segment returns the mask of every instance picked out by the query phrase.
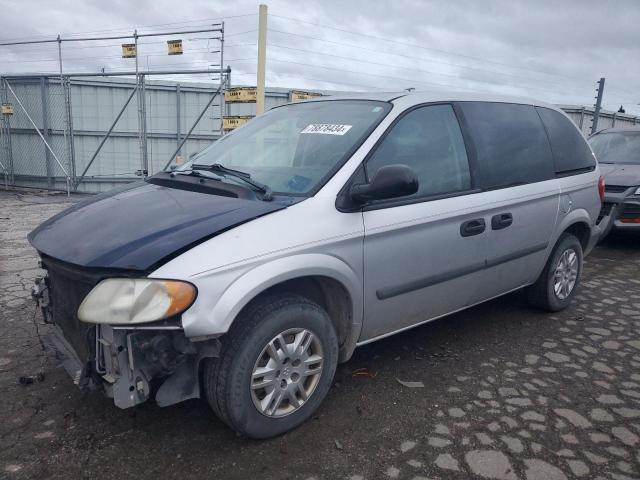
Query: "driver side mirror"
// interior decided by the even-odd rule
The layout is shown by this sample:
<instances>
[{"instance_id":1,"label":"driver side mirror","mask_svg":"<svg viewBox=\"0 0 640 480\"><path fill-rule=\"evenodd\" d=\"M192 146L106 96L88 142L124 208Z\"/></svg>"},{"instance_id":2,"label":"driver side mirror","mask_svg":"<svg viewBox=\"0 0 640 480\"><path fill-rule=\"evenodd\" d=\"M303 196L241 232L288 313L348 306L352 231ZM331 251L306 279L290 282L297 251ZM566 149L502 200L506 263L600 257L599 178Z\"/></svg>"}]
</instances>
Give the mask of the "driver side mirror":
<instances>
[{"instance_id":1,"label":"driver side mirror","mask_svg":"<svg viewBox=\"0 0 640 480\"><path fill-rule=\"evenodd\" d=\"M411 195L417 192L419 187L419 183L417 175L413 169L406 165L402 164L394 164L381 167L376 173L370 183L366 184L355 184L350 189L350 198L358 204L362 204L372 200L378 200L394 198Z\"/></svg>"}]
</instances>

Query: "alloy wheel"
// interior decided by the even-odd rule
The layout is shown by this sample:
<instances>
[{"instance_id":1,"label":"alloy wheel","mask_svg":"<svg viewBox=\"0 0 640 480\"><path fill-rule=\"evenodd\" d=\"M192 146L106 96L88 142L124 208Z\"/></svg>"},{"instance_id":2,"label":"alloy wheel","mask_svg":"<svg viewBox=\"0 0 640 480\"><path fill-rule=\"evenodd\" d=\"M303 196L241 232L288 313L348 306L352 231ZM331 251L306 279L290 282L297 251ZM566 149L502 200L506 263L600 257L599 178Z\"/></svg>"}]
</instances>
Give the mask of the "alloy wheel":
<instances>
[{"instance_id":1,"label":"alloy wheel","mask_svg":"<svg viewBox=\"0 0 640 480\"><path fill-rule=\"evenodd\" d=\"M296 328L287 330L277 335L268 342L258 357L254 365L251 380L251 396L254 404L260 413L269 417L283 417L296 411L306 403L315 390L319 382L323 367L323 355L322 346L317 336L308 329Z\"/></svg>"},{"instance_id":2,"label":"alloy wheel","mask_svg":"<svg viewBox=\"0 0 640 480\"><path fill-rule=\"evenodd\" d=\"M578 256L576 252L572 247L563 252L559 259L554 272L553 280L554 292L558 299L563 300L567 299L571 294L576 284L578 275Z\"/></svg>"}]
</instances>

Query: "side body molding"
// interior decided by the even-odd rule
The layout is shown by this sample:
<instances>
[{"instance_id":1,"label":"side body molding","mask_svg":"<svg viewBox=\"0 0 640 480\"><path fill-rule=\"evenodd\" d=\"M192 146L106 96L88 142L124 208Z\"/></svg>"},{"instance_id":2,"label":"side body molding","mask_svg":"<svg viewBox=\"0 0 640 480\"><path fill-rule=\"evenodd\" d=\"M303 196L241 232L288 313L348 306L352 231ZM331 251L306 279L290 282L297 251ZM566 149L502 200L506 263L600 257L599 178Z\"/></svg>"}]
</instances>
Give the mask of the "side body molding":
<instances>
[{"instance_id":1,"label":"side body molding","mask_svg":"<svg viewBox=\"0 0 640 480\"><path fill-rule=\"evenodd\" d=\"M288 280L309 276L324 276L337 281L342 284L350 296L352 309L350 313L351 321L350 335L340 350L350 356L358 339L362 325L363 309L363 288L360 276L344 261L332 255L312 253L282 257L259 265L245 272L228 286L214 304L208 315L192 323L189 318L182 318L187 336L194 337L226 333L242 309L253 299L262 292L273 286ZM197 285L198 279L193 279Z\"/></svg>"}]
</instances>

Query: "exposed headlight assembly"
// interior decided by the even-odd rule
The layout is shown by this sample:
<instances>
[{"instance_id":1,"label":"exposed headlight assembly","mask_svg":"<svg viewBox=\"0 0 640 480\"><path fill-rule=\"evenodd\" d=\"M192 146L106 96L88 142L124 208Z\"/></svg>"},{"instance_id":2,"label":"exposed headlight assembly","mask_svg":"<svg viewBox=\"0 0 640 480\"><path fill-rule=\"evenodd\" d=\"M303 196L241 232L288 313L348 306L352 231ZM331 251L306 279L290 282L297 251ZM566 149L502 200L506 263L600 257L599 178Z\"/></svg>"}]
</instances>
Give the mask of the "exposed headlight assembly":
<instances>
[{"instance_id":1,"label":"exposed headlight assembly","mask_svg":"<svg viewBox=\"0 0 640 480\"><path fill-rule=\"evenodd\" d=\"M165 319L174 315L181 313L191 306L197 295L196 287L187 282L172 280L162 280L143 278L110 278L102 281L92 289L80 306L78 312L78 318L82 321L91 323L124 325L145 323Z\"/></svg>"}]
</instances>

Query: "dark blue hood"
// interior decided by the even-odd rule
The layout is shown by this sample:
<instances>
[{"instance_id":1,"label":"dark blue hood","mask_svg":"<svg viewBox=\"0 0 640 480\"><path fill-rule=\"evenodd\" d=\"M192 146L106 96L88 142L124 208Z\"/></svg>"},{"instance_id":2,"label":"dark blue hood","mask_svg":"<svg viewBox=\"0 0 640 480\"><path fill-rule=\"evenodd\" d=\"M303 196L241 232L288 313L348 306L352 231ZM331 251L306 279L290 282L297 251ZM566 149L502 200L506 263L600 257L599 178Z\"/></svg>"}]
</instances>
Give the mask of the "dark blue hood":
<instances>
[{"instance_id":1,"label":"dark blue hood","mask_svg":"<svg viewBox=\"0 0 640 480\"><path fill-rule=\"evenodd\" d=\"M29 241L41 254L79 266L149 271L196 244L232 227L285 207L281 204L253 199L238 198L139 182L80 203L46 221L28 235Z\"/></svg>"}]
</instances>

